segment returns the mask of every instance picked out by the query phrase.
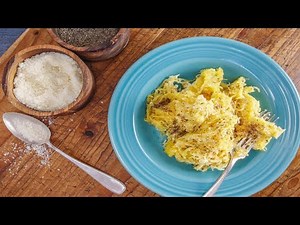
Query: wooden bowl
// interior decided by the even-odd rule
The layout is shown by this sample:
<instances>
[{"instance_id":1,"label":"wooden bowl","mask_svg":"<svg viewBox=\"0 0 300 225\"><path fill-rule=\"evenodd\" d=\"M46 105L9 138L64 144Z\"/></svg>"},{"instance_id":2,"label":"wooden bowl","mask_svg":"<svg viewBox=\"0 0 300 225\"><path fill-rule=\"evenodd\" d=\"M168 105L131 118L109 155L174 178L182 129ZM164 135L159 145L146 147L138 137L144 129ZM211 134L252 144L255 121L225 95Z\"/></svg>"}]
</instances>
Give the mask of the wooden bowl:
<instances>
[{"instance_id":1,"label":"wooden bowl","mask_svg":"<svg viewBox=\"0 0 300 225\"><path fill-rule=\"evenodd\" d=\"M63 41L57 34L55 30L55 28L50 28L49 27L48 32L53 39L59 44L64 47L74 52L84 59L91 61L96 61L105 60L113 57L120 53L127 45L129 40L130 34L130 29L128 28L120 28L118 32L111 40L111 42L109 46L105 48L102 47L104 46L90 47L79 47L71 45Z\"/></svg>"},{"instance_id":2,"label":"wooden bowl","mask_svg":"<svg viewBox=\"0 0 300 225\"><path fill-rule=\"evenodd\" d=\"M3 90L9 101L17 108L23 112L31 115L44 117L45 116L50 116L66 114L73 113L77 111L83 107L89 100L94 92L95 86L95 81L91 71L87 66L77 55L70 51L61 47L52 45L39 45L35 46L32 46L20 51L13 57L10 60L7 64L4 73L2 85ZM82 71L83 77L83 86L81 91L79 95L74 102L73 102L66 107L55 111L41 111L30 108L25 105L18 100L15 96L13 92L14 86L14 78L15 78L19 63L23 62L24 60L42 52L56 52L65 54L69 56L77 62L79 66Z\"/></svg>"}]
</instances>

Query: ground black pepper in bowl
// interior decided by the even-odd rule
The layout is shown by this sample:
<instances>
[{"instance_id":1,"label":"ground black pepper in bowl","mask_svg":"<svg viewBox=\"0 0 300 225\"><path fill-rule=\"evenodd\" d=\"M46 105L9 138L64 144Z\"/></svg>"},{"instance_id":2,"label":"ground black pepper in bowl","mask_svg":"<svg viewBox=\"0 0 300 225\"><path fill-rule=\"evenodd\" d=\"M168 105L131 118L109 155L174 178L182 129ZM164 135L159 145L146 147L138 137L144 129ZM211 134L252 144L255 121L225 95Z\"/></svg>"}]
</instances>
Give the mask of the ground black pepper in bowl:
<instances>
[{"instance_id":1,"label":"ground black pepper in bowl","mask_svg":"<svg viewBox=\"0 0 300 225\"><path fill-rule=\"evenodd\" d=\"M130 33L130 28L47 28L48 32L55 42L56 42L63 47L68 49L74 52L78 55L83 59L91 61L95 61L106 60L115 56L119 54L127 45L129 41Z\"/></svg>"},{"instance_id":2,"label":"ground black pepper in bowl","mask_svg":"<svg viewBox=\"0 0 300 225\"><path fill-rule=\"evenodd\" d=\"M111 39L118 33L119 29L120 28L56 28L55 31L58 36L65 42L71 45L78 47L92 47L92 48L96 47L99 49L103 49L107 47L111 44Z\"/></svg>"}]
</instances>

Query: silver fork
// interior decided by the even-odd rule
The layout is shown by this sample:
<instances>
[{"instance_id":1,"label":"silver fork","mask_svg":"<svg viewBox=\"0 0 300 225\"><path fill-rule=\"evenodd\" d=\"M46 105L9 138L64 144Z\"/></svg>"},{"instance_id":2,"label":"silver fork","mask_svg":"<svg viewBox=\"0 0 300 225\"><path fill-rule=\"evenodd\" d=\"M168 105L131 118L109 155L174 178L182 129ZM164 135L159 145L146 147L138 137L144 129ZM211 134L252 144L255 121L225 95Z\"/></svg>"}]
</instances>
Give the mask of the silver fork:
<instances>
[{"instance_id":1,"label":"silver fork","mask_svg":"<svg viewBox=\"0 0 300 225\"><path fill-rule=\"evenodd\" d=\"M253 146L253 140L254 139L246 137L239 141L239 142L233 149L230 153L230 158L229 162L227 166L223 172L213 185L203 196L204 197L213 197L216 192L222 183L233 167L237 161L246 157ZM274 122L278 119L277 117L274 121L275 115L272 115L271 117L271 113L266 110L265 110L260 113L260 117L264 118L265 120ZM238 157L234 158L233 155L236 149L240 147L246 149L246 154L243 156Z\"/></svg>"}]
</instances>

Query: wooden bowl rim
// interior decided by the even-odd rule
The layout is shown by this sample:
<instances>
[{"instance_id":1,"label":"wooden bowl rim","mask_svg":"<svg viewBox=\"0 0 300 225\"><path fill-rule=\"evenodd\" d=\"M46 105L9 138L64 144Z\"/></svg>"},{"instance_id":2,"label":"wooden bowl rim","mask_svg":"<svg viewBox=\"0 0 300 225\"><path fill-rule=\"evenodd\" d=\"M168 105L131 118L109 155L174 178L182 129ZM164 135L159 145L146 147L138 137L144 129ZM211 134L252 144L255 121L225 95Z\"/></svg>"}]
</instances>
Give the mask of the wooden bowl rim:
<instances>
[{"instance_id":1,"label":"wooden bowl rim","mask_svg":"<svg viewBox=\"0 0 300 225\"><path fill-rule=\"evenodd\" d=\"M6 94L10 102L16 107L20 110L28 114L41 117L59 115L71 113L76 106L81 101L83 96L84 96L85 92L89 92L91 94L94 88L95 84L94 76L88 67L76 54L71 51L61 47L53 45L47 44L37 45L28 47L20 51L14 55L12 64L10 66L7 71L7 76L6 80L7 86L6 85L7 90ZM83 81L83 85L81 91L76 100L71 103L67 106L61 109L53 111L41 111L33 109L27 106L19 101L14 94L13 90L14 88L13 81L16 75L16 72L12 74L12 70L14 67L17 72L18 65L22 62L31 57L35 55L43 53L44 52L58 52L67 55L76 61L79 67L82 71ZM33 52L36 51L41 51L23 59L22 60L22 55ZM90 78L92 84L89 88L87 82ZM10 79L12 79L12 83L9 82Z\"/></svg>"},{"instance_id":2,"label":"wooden bowl rim","mask_svg":"<svg viewBox=\"0 0 300 225\"><path fill-rule=\"evenodd\" d=\"M111 44L103 49L100 45L100 47L79 47L69 44L61 39L55 32L54 29L58 29L56 28L47 28L47 30L51 37L58 43L64 47L73 51L78 52L98 52L106 50L114 47L114 45L123 34L126 34L128 28L119 28L119 30L117 34L110 40Z\"/></svg>"},{"instance_id":3,"label":"wooden bowl rim","mask_svg":"<svg viewBox=\"0 0 300 225\"><path fill-rule=\"evenodd\" d=\"M130 29L126 29L122 36L119 36L118 42L109 48L106 48L101 51L96 51L82 52L78 52L78 55L82 58L89 61L100 61L108 59L113 57L120 53L127 45L129 41L130 35Z\"/></svg>"}]
</instances>

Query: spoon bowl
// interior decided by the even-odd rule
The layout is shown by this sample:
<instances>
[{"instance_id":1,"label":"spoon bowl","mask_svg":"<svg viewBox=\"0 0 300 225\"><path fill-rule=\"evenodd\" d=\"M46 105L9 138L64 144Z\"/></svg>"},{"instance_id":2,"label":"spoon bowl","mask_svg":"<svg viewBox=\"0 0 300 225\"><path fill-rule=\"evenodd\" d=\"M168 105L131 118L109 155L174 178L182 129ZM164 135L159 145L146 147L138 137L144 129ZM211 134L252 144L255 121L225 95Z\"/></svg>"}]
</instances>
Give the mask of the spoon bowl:
<instances>
[{"instance_id":1,"label":"spoon bowl","mask_svg":"<svg viewBox=\"0 0 300 225\"><path fill-rule=\"evenodd\" d=\"M49 128L43 123L39 120L33 117L20 113L12 112L8 112L10 113L4 113L3 115L3 119L4 123L10 132L15 136L21 140L28 144L36 144L40 145L49 142L51 136L51 132ZM37 135L37 138L33 139L28 133L26 134L29 131L25 129L18 129L18 127L25 126L29 124L32 124L32 127L28 127L26 128L32 130L33 134L33 135ZM42 133L37 133L42 130Z\"/></svg>"}]
</instances>

